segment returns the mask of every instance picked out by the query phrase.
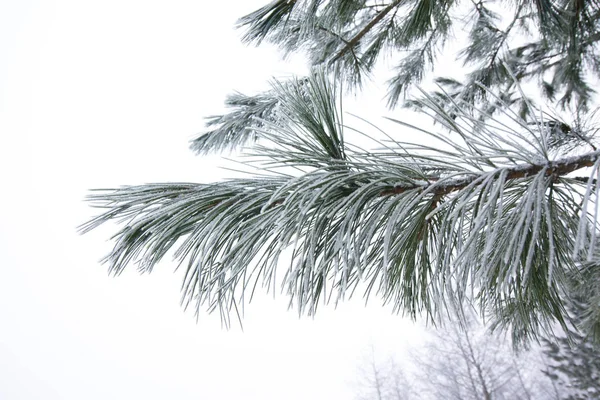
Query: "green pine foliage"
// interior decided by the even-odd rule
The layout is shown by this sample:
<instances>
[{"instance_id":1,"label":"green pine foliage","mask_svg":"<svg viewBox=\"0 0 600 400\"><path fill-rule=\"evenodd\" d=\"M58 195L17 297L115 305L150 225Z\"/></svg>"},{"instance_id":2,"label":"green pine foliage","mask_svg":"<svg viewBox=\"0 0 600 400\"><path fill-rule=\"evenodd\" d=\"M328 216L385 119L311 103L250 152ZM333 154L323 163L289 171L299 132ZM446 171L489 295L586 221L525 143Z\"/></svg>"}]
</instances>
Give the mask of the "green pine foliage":
<instances>
[{"instance_id":1,"label":"green pine foliage","mask_svg":"<svg viewBox=\"0 0 600 400\"><path fill-rule=\"evenodd\" d=\"M551 100L559 93L559 102L564 105L574 102L586 107L593 92L587 74L599 74L598 51L600 4L595 0L526 1L522 0L509 2L483 1L460 2L452 0L398 0L386 2L359 0L277 0L240 19L240 26L246 30L244 37L245 42L260 44L264 39L274 43L287 52L306 51L312 65L325 65L352 83L360 83L365 75L369 75L379 58L389 55L398 55L397 70L390 82L389 101L394 106L412 83L419 83L425 72L435 69L436 57L452 40L456 30L468 30L468 42L458 56L459 61L471 68L462 86L462 98L473 100L485 95L480 86L499 88L503 93L515 88L514 76L519 80L534 80L549 88L545 93ZM501 18L501 14L510 18Z\"/></svg>"},{"instance_id":2,"label":"green pine foliage","mask_svg":"<svg viewBox=\"0 0 600 400\"><path fill-rule=\"evenodd\" d=\"M545 99L559 107L586 111L593 110L594 84L600 75L599 43L600 35L600 2L592 0L483 1L460 2L452 0L397 0L388 2L360 0L276 0L239 20L239 27L244 30L243 40L250 44L273 43L285 53L305 53L310 66L324 68L354 88L370 77L382 59L395 66L388 79L388 105L394 107L400 104L418 106L421 102L405 101L408 93L426 77L433 75L439 90L429 93L452 114L454 105L445 100L450 97L462 106L477 105L483 118L506 106L514 106L522 118L530 117L533 101L522 93L520 85L528 83L535 85ZM269 118L271 108L248 104L232 97L226 104L233 109L231 113L208 121L214 128L192 143L193 149L201 153L240 145L254 135L231 126L233 119L252 128L254 123L247 123L250 112L260 118ZM448 49L455 50L457 46L462 47L455 57L464 67L465 75L460 77L440 76L436 68L438 59Z\"/></svg>"},{"instance_id":3,"label":"green pine foliage","mask_svg":"<svg viewBox=\"0 0 600 400\"><path fill-rule=\"evenodd\" d=\"M591 337L587 337L579 332L570 332L570 336L543 340L543 350L546 366L543 372L552 380L559 398L566 400L583 400L600 398L600 347L594 343ZM573 301L570 309L575 315L576 320L585 319L585 310L589 309L584 302Z\"/></svg>"},{"instance_id":4,"label":"green pine foliage","mask_svg":"<svg viewBox=\"0 0 600 400\"><path fill-rule=\"evenodd\" d=\"M220 310L226 317L257 288L281 285L300 312L314 313L321 302L337 301L358 292L366 297L377 295L400 312L437 321L450 307L474 304L500 328L511 330L515 342L527 341L559 325L566 328L570 320L564 304L573 291L572 279L585 274L600 275L597 252L598 213L596 208L600 159L592 121L593 93L590 82L598 76L597 46L600 6L597 1L471 2L416 0L375 1L357 0L276 0L239 20L247 43L273 42L285 52L304 52L314 69L310 76L285 82L274 81L271 90L254 96L233 95L226 101L232 112L208 119L209 130L191 143L198 154L245 147L255 171L250 177L207 184L156 184L95 191L89 201L105 211L81 227L84 233L110 220L124 224L114 237L115 247L105 260L115 275L134 262L143 271L150 271L172 248L185 272L183 292L184 304ZM452 40L455 24L469 24L467 46L459 53L459 60L470 68L464 79L438 78L439 92L422 92L408 104L438 124L439 132L396 121L400 130L415 129L425 141L413 143L392 135L365 132L374 145L366 149L345 139L351 128L344 123L341 86L357 88L386 54L398 62L389 85L389 105L394 106L433 69L444 45ZM529 82L539 83L540 91L557 106L577 111L571 122L541 111L521 90ZM597 335L600 317L596 301L587 302L585 328ZM596 297L598 290L581 284L576 290ZM509 7L502 14L511 18L500 18L497 7Z\"/></svg>"},{"instance_id":5,"label":"green pine foliage","mask_svg":"<svg viewBox=\"0 0 600 400\"><path fill-rule=\"evenodd\" d=\"M600 398L600 351L589 341L579 334L573 332L570 339L561 338L554 342L544 340L544 351L548 364L544 372L554 383L560 399L569 400L584 400Z\"/></svg>"}]
</instances>

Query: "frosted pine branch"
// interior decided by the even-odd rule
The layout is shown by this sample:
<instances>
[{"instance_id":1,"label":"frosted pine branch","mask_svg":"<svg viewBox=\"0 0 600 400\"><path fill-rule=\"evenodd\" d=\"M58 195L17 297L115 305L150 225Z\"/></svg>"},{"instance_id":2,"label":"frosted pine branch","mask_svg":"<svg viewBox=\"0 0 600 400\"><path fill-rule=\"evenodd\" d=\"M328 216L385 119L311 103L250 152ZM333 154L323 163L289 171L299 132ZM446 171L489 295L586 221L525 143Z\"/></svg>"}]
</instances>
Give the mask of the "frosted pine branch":
<instances>
[{"instance_id":1,"label":"frosted pine branch","mask_svg":"<svg viewBox=\"0 0 600 400\"><path fill-rule=\"evenodd\" d=\"M376 294L396 310L414 317L422 315L437 321L446 308L472 301L501 328L510 329L516 342L529 340L558 323L566 327L568 317L562 300L568 291L570 276L577 274L583 262L597 266L598 194L600 151L580 153L593 143L594 130L580 131L585 139L563 148L552 139L544 115L531 122L504 108L501 118L480 119L454 99L454 115L450 115L431 95L419 102L445 130L440 134L396 120L404 128L417 130L426 143L407 143L388 136L389 142L374 141L382 147L368 152L345 141L338 89L321 69L306 79L275 84L269 96L277 106L277 120L257 119L252 127L262 142L254 146L252 162L258 172L249 178L220 181L210 184L152 184L95 192L89 199L105 212L80 227L85 232L111 220L123 224L113 237L114 247L105 260L115 275L133 263L142 271L151 271L171 250L184 272L183 303L221 310L225 316L247 298L243 295L258 285L273 289L280 285L300 312L314 313L321 302L339 301L363 289L365 298ZM568 174L586 169L587 177L569 178Z\"/></svg>"}]
</instances>

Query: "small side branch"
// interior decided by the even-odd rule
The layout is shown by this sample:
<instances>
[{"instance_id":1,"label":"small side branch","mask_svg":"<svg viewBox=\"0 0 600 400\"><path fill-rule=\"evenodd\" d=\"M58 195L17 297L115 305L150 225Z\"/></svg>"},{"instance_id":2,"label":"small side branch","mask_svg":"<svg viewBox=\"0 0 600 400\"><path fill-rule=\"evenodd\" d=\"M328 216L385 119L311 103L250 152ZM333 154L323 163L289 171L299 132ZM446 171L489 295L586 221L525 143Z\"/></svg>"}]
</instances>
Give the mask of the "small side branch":
<instances>
[{"instance_id":1,"label":"small side branch","mask_svg":"<svg viewBox=\"0 0 600 400\"><path fill-rule=\"evenodd\" d=\"M353 38L346 42L346 46L335 55L330 61L331 65L342 57L349 51L354 48L363 37L378 23L390 12L404 0L396 0L378 13L361 31L356 34Z\"/></svg>"}]
</instances>

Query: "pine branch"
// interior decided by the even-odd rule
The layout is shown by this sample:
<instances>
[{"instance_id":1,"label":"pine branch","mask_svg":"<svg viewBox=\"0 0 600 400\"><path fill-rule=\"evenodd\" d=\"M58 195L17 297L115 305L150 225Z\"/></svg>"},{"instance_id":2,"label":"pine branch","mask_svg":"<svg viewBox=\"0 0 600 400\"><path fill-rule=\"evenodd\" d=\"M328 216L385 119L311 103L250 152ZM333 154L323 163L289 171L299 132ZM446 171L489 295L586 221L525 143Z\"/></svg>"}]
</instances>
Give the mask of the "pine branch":
<instances>
[{"instance_id":1,"label":"pine branch","mask_svg":"<svg viewBox=\"0 0 600 400\"><path fill-rule=\"evenodd\" d=\"M580 156L562 159L543 164L521 165L510 168L504 168L506 175L505 182L529 177L535 175L545 169L545 176L553 176L557 178L563 176L580 169L593 166L600 156L600 151L595 151ZM422 185L397 185L392 188L381 191L379 195L381 197L397 195L410 191L416 190L429 193L435 200L432 205L438 203L443 196L462 190L481 178L483 174L474 174L468 178L444 180L436 176L432 177L428 176L424 178L430 183ZM579 182L596 184L596 179L592 179L588 177L573 177L572 179ZM265 209L268 210L283 204L285 201L284 197L271 202ZM499 170L487 173L495 174L500 172L500 168ZM356 190L360 187L356 185Z\"/></svg>"},{"instance_id":2,"label":"pine branch","mask_svg":"<svg viewBox=\"0 0 600 400\"><path fill-rule=\"evenodd\" d=\"M257 134L268 144L254 146L260 172L249 178L205 184L155 184L104 191L89 198L106 211L80 228L85 232L111 220L124 223L106 260L115 274L133 262L143 271L149 271L174 247L176 258L187 267L182 292L186 300L230 310L250 286L262 280L268 287L278 282L279 257L288 249L294 250L282 283L301 311L314 312L321 299L328 299L336 290L340 299L364 282L366 298L374 289L387 302L413 316L424 312L435 318L445 306L474 298L498 320L498 326L512 326L516 339L534 336L554 322L565 323L561 300L565 273L577 269L582 256L594 252L599 216L587 204L597 204L596 178L600 175L600 150L552 161L549 154L572 154L563 147L553 147L550 126L541 119L532 124L508 110L508 101L496 96L504 118L483 120L459 98L427 96L421 103L451 134L435 133L397 121L435 140L435 144L404 143L391 138L382 152L371 152L346 144L340 102L341 94L323 69L311 77L287 83L275 83L271 92L261 96L238 96L231 100L233 112L211 119L214 129L195 143L197 152L233 147ZM431 31L431 14L443 19L445 9L428 7L440 4L422 1L427 10L414 9L410 21L401 28L401 47L424 40ZM294 2L276 1L246 22L254 27L253 38L260 40L273 29L285 36L285 29L278 31ZM330 60L333 62L355 48L363 37L403 2L398 0L385 7ZM589 166L589 178L570 178L566 175ZM323 30L311 25L311 35ZM336 37L332 53L341 46ZM448 112L443 103L452 105L453 113ZM301 174L290 175L292 167Z\"/></svg>"},{"instance_id":3,"label":"pine branch","mask_svg":"<svg viewBox=\"0 0 600 400\"><path fill-rule=\"evenodd\" d=\"M511 168L506 168L506 181L513 180L535 175L545 169L545 175L549 176L553 175L559 177L570 173L582 168L593 166L600 156L600 151L594 151L578 157L562 159L544 164L521 165ZM467 178L447 181L439 180L429 184L421 186L406 186L398 185L392 189L381 192L381 196L400 194L410 190L418 189L430 193L434 196L443 196L462 189L479 179L481 175L474 175ZM588 178L575 178L576 180L581 181Z\"/></svg>"}]
</instances>

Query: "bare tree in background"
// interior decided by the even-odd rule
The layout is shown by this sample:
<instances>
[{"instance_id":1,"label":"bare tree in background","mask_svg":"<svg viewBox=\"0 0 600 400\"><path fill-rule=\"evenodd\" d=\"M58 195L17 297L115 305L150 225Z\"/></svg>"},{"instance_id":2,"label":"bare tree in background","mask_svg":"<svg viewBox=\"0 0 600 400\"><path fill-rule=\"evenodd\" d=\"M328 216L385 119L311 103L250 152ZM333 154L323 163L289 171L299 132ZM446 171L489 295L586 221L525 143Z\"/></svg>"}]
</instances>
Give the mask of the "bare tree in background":
<instances>
[{"instance_id":1,"label":"bare tree in background","mask_svg":"<svg viewBox=\"0 0 600 400\"><path fill-rule=\"evenodd\" d=\"M422 349L413 349L409 362L403 366L392 361L385 365L377 365L373 359L363 370L365 374L362 379L366 395L362 392L358 399L363 400L397 400L420 399L455 400L555 400L560 398L554 384L542 372L543 367L537 349L526 352L515 353L512 345L500 337L489 334L474 318L470 318L462 325L455 323L448 323L446 328L432 332L431 337Z\"/></svg>"},{"instance_id":2,"label":"bare tree in background","mask_svg":"<svg viewBox=\"0 0 600 400\"><path fill-rule=\"evenodd\" d=\"M375 349L371 346L369 357L365 357L365 361L360 370L360 377L359 385L361 389L357 400L408 400L415 397L410 379L401 366L390 357L384 365L377 363L375 356Z\"/></svg>"}]
</instances>

